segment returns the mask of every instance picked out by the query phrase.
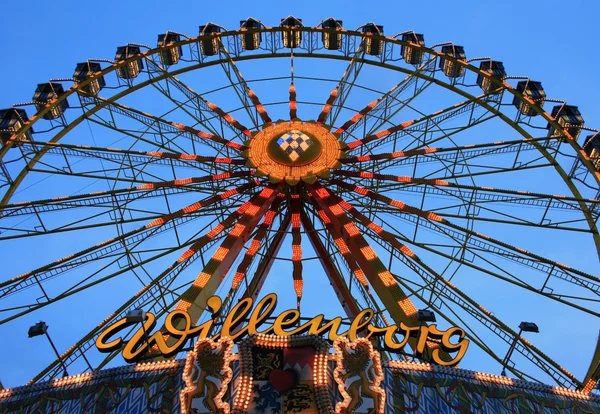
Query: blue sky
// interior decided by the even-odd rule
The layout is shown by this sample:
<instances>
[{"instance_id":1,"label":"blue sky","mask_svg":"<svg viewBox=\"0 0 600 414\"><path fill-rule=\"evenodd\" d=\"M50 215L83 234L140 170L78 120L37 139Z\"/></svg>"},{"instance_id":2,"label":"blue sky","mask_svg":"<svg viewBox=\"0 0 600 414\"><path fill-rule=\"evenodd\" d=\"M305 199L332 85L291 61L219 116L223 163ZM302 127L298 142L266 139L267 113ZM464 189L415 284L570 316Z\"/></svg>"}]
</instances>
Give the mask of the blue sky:
<instances>
[{"instance_id":1,"label":"blue sky","mask_svg":"<svg viewBox=\"0 0 600 414\"><path fill-rule=\"evenodd\" d=\"M248 2L233 1L225 2L148 1L127 3L110 0L100 3L61 1L59 7L49 2L35 1L11 2L3 5L3 22L0 26L3 54L0 77L4 82L0 100L0 107L31 100L36 85L52 78L70 77L77 62L90 58L113 58L116 46L130 42L154 45L157 34L172 30L195 36L199 25L211 21L232 29L238 27L239 21L251 16L259 19L269 26L276 26L280 19L291 14L303 19L305 24L314 26L323 19L332 16L343 21L346 28L353 28L370 21L383 25L387 36L410 29L424 34L427 45L449 41L465 46L468 58L490 56L503 61L510 75L526 75L543 82L548 97L564 100L579 107L588 126L600 128L600 104L597 98L600 82L595 69L600 63L597 53L597 18L600 7L596 2L579 0L568 3L556 1L532 2L505 1L501 3L460 1L454 2L360 2L356 1ZM117 292L120 284L112 284L76 298L65 307L49 308L23 320L0 326L0 336L11 339L0 343L0 352L10 357L0 367L0 380L8 387L24 383L53 359L51 349L41 338L28 339L26 332L30 324L41 319L48 322L54 340L60 350L66 349L135 290ZM585 373L598 331L598 321L589 318L578 321L559 309L528 301L530 297L507 288L506 294L488 298L490 308L500 315L503 307L514 307L516 311L505 315L515 327L521 319L535 319L542 331L535 341L579 377ZM5 280L33 267L97 242L106 232L78 234L75 240L70 233L29 245L28 239L3 243L0 258L7 264L0 280ZM547 255L597 275L598 260L591 248L553 235L547 242L538 234L524 236L524 241L533 252L537 245ZM322 312L334 315L342 313L316 265L306 265L307 286L314 286L307 295L306 316ZM335 78L343 73L344 65L336 64L317 68L298 62L298 71ZM479 353L472 351L465 359L465 367L499 373L498 364L485 362ZM464 282L465 292L505 287L495 282ZM38 198L57 189L36 185L21 195L25 198ZM532 183L503 182L506 189L523 185L553 187L542 177L534 176ZM571 325L570 337L576 338L573 344L556 332L555 325ZM298 94L318 94L331 89L308 85ZM291 278L285 264L274 268L273 277ZM517 232L504 231L498 234L509 240L521 239ZM260 69L248 66L247 79L260 77ZM265 293L282 287L276 279L263 288ZM281 310L292 302L289 295L282 298ZM366 79L365 83L379 86L379 79ZM271 93L265 89L262 95L267 103ZM382 79L380 87L385 91L384 84L391 79ZM313 99L325 101L326 94ZM128 104L143 104L132 99ZM151 108L153 102L142 102Z\"/></svg>"}]
</instances>

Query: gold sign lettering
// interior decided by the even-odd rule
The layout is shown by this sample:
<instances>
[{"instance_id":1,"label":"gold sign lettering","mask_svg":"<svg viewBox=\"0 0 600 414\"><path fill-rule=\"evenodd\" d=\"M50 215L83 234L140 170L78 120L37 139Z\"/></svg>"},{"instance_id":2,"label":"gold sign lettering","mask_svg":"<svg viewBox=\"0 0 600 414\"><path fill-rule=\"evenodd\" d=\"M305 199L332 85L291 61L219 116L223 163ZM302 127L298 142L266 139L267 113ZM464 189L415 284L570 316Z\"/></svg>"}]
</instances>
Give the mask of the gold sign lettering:
<instances>
[{"instance_id":1,"label":"gold sign lettering","mask_svg":"<svg viewBox=\"0 0 600 414\"><path fill-rule=\"evenodd\" d=\"M258 330L274 312L277 302L277 295L273 293L265 296L252 310L253 299L246 298L238 302L225 317L220 331L213 336L215 340L221 337L228 337L235 341L246 335L254 335L258 333L287 336L305 333L326 336L331 342L340 337L347 336L350 341L355 341L360 335L366 338L382 336L385 347L391 352L399 352L405 347L411 336L418 336L415 355L422 356L429 342L437 344L431 351L431 357L436 364L447 366L454 366L462 359L469 345L463 329L456 327L443 331L438 330L437 325L408 326L403 323L398 326L376 327L371 322L375 312L370 309L363 310L352 320L349 330L339 333L343 318L337 317L324 323L324 315L319 315L300 325L300 312L294 309L286 310L278 315L271 326L261 331ZM137 362L147 350L154 347L165 357L172 356L181 350L188 339L194 337L201 339L209 336L215 320L211 319L198 326L193 326L188 312L174 310L166 318L163 331L159 330L151 334L156 324L155 317L152 313L147 313L147 319L127 342L123 348L123 337L110 340L124 329L133 325L124 318L111 325L97 338L96 345L101 352L112 352L122 347L122 356L128 362ZM208 305L214 313L219 311L222 303L220 297L214 296L208 299ZM165 337L172 337L176 339L175 343L168 345ZM399 343L395 338L396 333L403 337ZM441 350L446 354L444 360L440 354Z\"/></svg>"}]
</instances>

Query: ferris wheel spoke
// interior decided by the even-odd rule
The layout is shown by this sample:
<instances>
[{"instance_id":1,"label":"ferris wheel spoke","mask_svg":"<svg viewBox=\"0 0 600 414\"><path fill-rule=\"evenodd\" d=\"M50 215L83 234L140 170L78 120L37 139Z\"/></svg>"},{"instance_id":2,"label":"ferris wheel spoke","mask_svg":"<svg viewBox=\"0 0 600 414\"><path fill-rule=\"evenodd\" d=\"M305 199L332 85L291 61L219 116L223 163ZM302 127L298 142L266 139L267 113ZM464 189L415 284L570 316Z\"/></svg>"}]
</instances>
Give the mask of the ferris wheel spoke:
<instances>
[{"instance_id":1,"label":"ferris wheel spoke","mask_svg":"<svg viewBox=\"0 0 600 414\"><path fill-rule=\"evenodd\" d=\"M300 304L302 299L304 282L302 276L302 252L301 241L302 239L300 231L301 227L301 212L300 195L296 193L297 194L291 194L290 209L291 213L292 231L292 263L293 269L292 273L293 281L293 287L297 297L297 307L300 308Z\"/></svg>"},{"instance_id":2,"label":"ferris wheel spoke","mask_svg":"<svg viewBox=\"0 0 600 414\"><path fill-rule=\"evenodd\" d=\"M241 215L238 221L204 267L191 286L180 296L176 309L188 312L191 318L191 322L195 324L200 318L204 312L208 298L214 294L243 247L249 238L251 233L258 223L265 215L278 195L281 184L265 186L260 193L253 197L237 210ZM170 336L166 343L171 343L174 339Z\"/></svg>"},{"instance_id":3,"label":"ferris wheel spoke","mask_svg":"<svg viewBox=\"0 0 600 414\"><path fill-rule=\"evenodd\" d=\"M416 272L430 288L431 292L443 297L452 302L493 332L510 345L517 334L504 323L466 294L440 275L427 266L417 257L404 254L399 248L393 248L390 254L405 263L410 257L419 268ZM519 352L525 356L542 369L562 385L579 386L579 381L571 374L528 342L519 337L523 343L519 343ZM423 302L436 308L441 315L445 315L443 309L435 304L434 300L426 298L401 280L398 276L394 275L396 279L409 291ZM389 238L390 234L386 232L385 237L380 237L381 242L392 244L390 241L396 237ZM365 228L375 232L375 227L366 225ZM367 220L364 215L361 219L363 226ZM499 362L495 354L490 354ZM360 212L355 216L360 217Z\"/></svg>"},{"instance_id":4,"label":"ferris wheel spoke","mask_svg":"<svg viewBox=\"0 0 600 414\"><path fill-rule=\"evenodd\" d=\"M423 267L434 279L429 278L426 282L434 284L443 277L429 267L407 246L398 241L396 236L375 223L359 211L353 206L336 195L332 194L332 198L345 210L349 213L363 225L363 229L367 229L378 236L380 240L390 245L398 252L402 255L401 259L403 263L415 270L408 262L414 262L419 266ZM596 316L600 315L587 307L586 298L574 298L562 295L558 292L549 293L530 285L513 275L496 266L498 270L505 273L504 276L466 261L460 260L461 263L482 272L525 289L532 291L555 300L561 303L575 308L581 311L592 314ZM433 252L453 261L457 260L455 257L445 254L437 249L432 249L425 245L413 242L404 237L405 241L409 242ZM583 301L583 304L574 303L568 299L579 299ZM493 263L489 262L487 263L493 266ZM419 270L415 271L420 274Z\"/></svg>"},{"instance_id":5,"label":"ferris wheel spoke","mask_svg":"<svg viewBox=\"0 0 600 414\"><path fill-rule=\"evenodd\" d=\"M500 141L451 147L433 148L430 147L385 153L381 153L359 156L352 156L338 160L343 164L351 164L364 163L385 160L385 161L399 159L406 160L431 154L452 153L459 153L457 154L450 154L450 157L461 157L467 159L480 156L485 156L537 149L533 146L532 142L548 143L549 146L551 141L556 141L557 137L544 137L540 138L529 138L507 141ZM490 148L486 150L478 151L483 148Z\"/></svg>"},{"instance_id":6,"label":"ferris wheel spoke","mask_svg":"<svg viewBox=\"0 0 600 414\"><path fill-rule=\"evenodd\" d=\"M436 232L456 242L448 245L437 243L433 244L418 241L413 238L409 238L393 230L394 236L405 242L421 248L439 256L515 285L577 309L584 312L596 315L597 313L587 307L590 302L598 302L598 299L592 299L588 296L574 296L555 288L550 288L548 284L550 276L569 281L597 295L597 288L588 282L560 269L520 256L512 254L508 251L494 250L493 246L468 238L457 232L453 232L422 220L418 225ZM546 279L541 287L532 285L514 275L483 255L491 253L505 259L529 267L532 271L541 272ZM416 223L414 216L402 213L396 213L400 218L412 223ZM474 264L475 258L489 268L484 267ZM452 250L454 254L445 253L444 250ZM372 214L381 219L376 212ZM473 256L467 259L469 255Z\"/></svg>"},{"instance_id":7,"label":"ferris wheel spoke","mask_svg":"<svg viewBox=\"0 0 600 414\"><path fill-rule=\"evenodd\" d=\"M443 122L466 113L471 113L479 107L478 101L490 96L485 95L476 96L441 110L435 112L412 120L406 121L371 135L366 136L361 139L353 141L347 144L349 150L351 151L375 141L379 146L391 141L396 141L401 137L414 132L429 131ZM492 95L490 98L495 99Z\"/></svg>"},{"instance_id":8,"label":"ferris wheel spoke","mask_svg":"<svg viewBox=\"0 0 600 414\"><path fill-rule=\"evenodd\" d=\"M260 116L263 124L271 125L272 121L268 114L255 92L251 90L221 39L222 38L218 38L219 46L218 52L220 57L220 63L223 70L236 93L252 122L255 129L260 131L261 125L256 114ZM250 103L254 106L255 111L252 110ZM250 102L247 101L249 97Z\"/></svg>"},{"instance_id":9,"label":"ferris wheel spoke","mask_svg":"<svg viewBox=\"0 0 600 414\"><path fill-rule=\"evenodd\" d=\"M62 355L60 359L55 361L31 380L29 384L42 380L49 380L60 375L61 363L69 366L80 358L85 358L85 353L92 349L98 337L105 327L124 317L128 310L139 308L152 299L161 295L163 289L168 288L181 273L185 269L199 258L203 259L203 255L218 241L224 237L223 232L233 224L240 214L238 209L215 227L200 238L190 237L191 247L180 256L175 262L132 297Z\"/></svg>"},{"instance_id":10,"label":"ferris wheel spoke","mask_svg":"<svg viewBox=\"0 0 600 414\"><path fill-rule=\"evenodd\" d=\"M318 124L325 123L333 127L357 79L364 64L364 58L365 52L364 39L355 50L349 63L339 82L330 94L317 119Z\"/></svg>"},{"instance_id":11,"label":"ferris wheel spoke","mask_svg":"<svg viewBox=\"0 0 600 414\"><path fill-rule=\"evenodd\" d=\"M128 168L133 175L125 175L122 168L100 168L91 170L77 171L70 169L70 171L65 171L51 165L51 169L37 168L32 168L28 171L42 174L61 176L72 178L84 178L99 181L108 181L115 185L117 183L140 184L144 184L151 185L156 183L155 179L161 179L154 174L144 172L145 164ZM206 171L199 169L204 173L209 174L214 173L214 171ZM148 176L148 179L144 178L140 178L137 176ZM123 176L118 175L123 173Z\"/></svg>"},{"instance_id":12,"label":"ferris wheel spoke","mask_svg":"<svg viewBox=\"0 0 600 414\"><path fill-rule=\"evenodd\" d=\"M260 293L267 274L276 260L291 223L289 211L284 213L288 206L280 207L286 196L282 193L278 193L277 197L269 209L260 225L253 233L253 238L232 278L232 284L230 290L225 296L221 309L213 327L212 334L216 326L222 325L235 304L240 300L247 298L256 299ZM244 280L245 289L240 289ZM253 273L252 278L247 277Z\"/></svg>"},{"instance_id":13,"label":"ferris wheel spoke","mask_svg":"<svg viewBox=\"0 0 600 414\"><path fill-rule=\"evenodd\" d=\"M0 207L0 217L5 218L24 215L38 215L45 212L82 207L113 207L112 202L128 202L130 194L137 198L145 198L163 196L174 194L191 192L204 193L224 192L237 181L250 178L253 174L249 170L240 172L224 173L166 181L153 182L134 187L66 196L60 196L49 199L35 200L14 203ZM208 182L208 186L204 187L197 185ZM232 183L227 180L236 180Z\"/></svg>"},{"instance_id":14,"label":"ferris wheel spoke","mask_svg":"<svg viewBox=\"0 0 600 414\"><path fill-rule=\"evenodd\" d=\"M368 286L363 285L353 274L348 259L338 250L338 243L339 235L333 227L329 228L323 223L321 228L317 228L320 220L319 209L307 204L305 218L308 223L306 228L315 230L310 232L320 243L324 248L322 253L325 263L331 265L340 278L332 279L332 284L338 287L339 291L336 291L342 305L346 310L348 317L352 318L358 314L361 309L369 308L374 310L375 314L373 320L379 326L390 326L390 325L379 303L368 288ZM307 215L310 211L311 216Z\"/></svg>"},{"instance_id":15,"label":"ferris wheel spoke","mask_svg":"<svg viewBox=\"0 0 600 414\"><path fill-rule=\"evenodd\" d=\"M160 79L152 83L152 85L179 108L190 116L211 133L218 136L225 136L226 129L236 138L240 138L240 132L230 123L212 109L205 98L175 76L169 75L167 71L161 65L156 63L153 58L147 58L148 66L148 75L151 80L160 77ZM186 98L182 99L175 95L176 90Z\"/></svg>"},{"instance_id":16,"label":"ferris wheel spoke","mask_svg":"<svg viewBox=\"0 0 600 414\"><path fill-rule=\"evenodd\" d=\"M101 268L69 287L65 289L59 294L51 297L44 292L45 297L43 301L37 301L33 303L24 305L25 309L17 313L14 313L0 320L0 326L13 320L20 318L45 307L61 301L95 286L101 283L119 276L125 275L128 271L133 271L160 258L176 252L182 248L192 244L194 241L189 241L180 245L167 249L163 249L158 253L143 260L138 260L134 263L129 262L129 265L113 272L106 274L101 274L106 270L116 265L121 259L131 257L130 253L127 251L119 257L115 258ZM3 308L0 312L9 312L15 308ZM208 228L211 223L203 228Z\"/></svg>"},{"instance_id":17,"label":"ferris wheel spoke","mask_svg":"<svg viewBox=\"0 0 600 414\"><path fill-rule=\"evenodd\" d=\"M415 75L424 72L429 72L435 69L436 56L433 56L413 72L383 95L376 100L370 103L334 132L341 134L341 138L344 142L351 136L355 135L354 131L361 131L362 136L368 136L385 124L386 119L390 119L412 102L417 97L433 83L429 80L423 80ZM414 91L411 97L401 101L400 97L403 93L414 86ZM373 119L373 124L368 127L367 123Z\"/></svg>"},{"instance_id":18,"label":"ferris wheel spoke","mask_svg":"<svg viewBox=\"0 0 600 414\"><path fill-rule=\"evenodd\" d=\"M158 181L162 180L158 173L149 173L149 166L168 166L175 177L180 168L192 168L209 174L224 171L247 170L244 166L245 160L236 158L224 157L201 156L193 154L174 154L156 151L135 151L110 148L88 147L65 144L44 143L24 144L23 156L26 160L31 156L42 152L58 158L46 158L37 162L47 169L37 168L37 171L43 171L49 174L66 174L96 179L98 170L88 171L92 167L99 167L106 171L105 180L113 180L116 175L123 175L127 177L142 177L153 178ZM99 164L81 163L86 160L99 161Z\"/></svg>"},{"instance_id":19,"label":"ferris wheel spoke","mask_svg":"<svg viewBox=\"0 0 600 414\"><path fill-rule=\"evenodd\" d=\"M119 207L119 212L116 213L114 209L102 212L76 220L71 220L68 224L52 227L47 226L42 222L42 230L33 230L26 228L21 228L16 226L6 227L0 226L0 231L3 235L8 232L15 233L0 237L0 241L43 236L60 233L86 230L116 225L121 227L142 221L160 220L166 215L172 213L166 213L162 211L154 211L137 209L129 207ZM202 211L204 216L210 216L220 213L222 207L206 208ZM127 201L137 201L135 199ZM136 217L132 216L136 213ZM117 213L117 218L114 217ZM131 218L124 218L128 216Z\"/></svg>"},{"instance_id":20,"label":"ferris wheel spoke","mask_svg":"<svg viewBox=\"0 0 600 414\"><path fill-rule=\"evenodd\" d=\"M256 267L253 277L247 285L245 291L241 297L242 298L251 298L255 300L257 299L267 276L275 261L278 255L286 235L291 225L291 215L288 213L277 215L280 220L277 228L272 236L264 245L263 249L264 253L260 255L260 259Z\"/></svg>"},{"instance_id":21,"label":"ferris wheel spoke","mask_svg":"<svg viewBox=\"0 0 600 414\"><path fill-rule=\"evenodd\" d=\"M483 249L492 254L515 261L521 264L526 264L551 276L560 278L574 285L588 290L596 295L600 295L600 279L591 275L509 244L455 224L434 213L416 208L373 192L364 188L345 183L337 180L330 181L342 188L391 206L407 214L409 220L419 222L419 224L454 237L458 236L458 239ZM420 222L419 218L426 219Z\"/></svg>"},{"instance_id":22,"label":"ferris wheel spoke","mask_svg":"<svg viewBox=\"0 0 600 414\"><path fill-rule=\"evenodd\" d=\"M514 274L504 269L485 257L475 248L466 248L460 239L453 238L456 244L446 246L442 246L438 244L432 245L412 240L395 230L393 233L385 232L387 237L380 238L386 243L391 245L398 251L402 253L396 244L402 245L398 239L444 258L482 273L484 275L488 275L526 290L530 291L581 311L596 316L600 316L600 314L589 308L589 303L600 301L584 297L578 297L566 294L556 290L546 291L545 287L539 288L528 283ZM399 259L406 264L407 260L411 259L421 266L428 272L438 278L442 278L437 273L427 266L415 255L414 257L406 256ZM486 268L475 264L473 260L469 260L465 259L466 254L472 254L474 259L478 259L491 268ZM443 252L448 249L457 250L457 254L453 255ZM421 276L421 271L417 270L412 266L407 266ZM434 287L437 279L433 280L429 279L427 283L433 283ZM364 228L372 229L372 225ZM432 288L432 296L435 289ZM366 226L363 221L363 226Z\"/></svg>"},{"instance_id":23,"label":"ferris wheel spoke","mask_svg":"<svg viewBox=\"0 0 600 414\"><path fill-rule=\"evenodd\" d=\"M459 184L442 180L389 175L366 172L359 173L354 171L338 170L339 174L345 177L365 179L373 179L381 181L389 181L399 183L385 188L378 186L378 192L382 193L386 191L406 191L449 196L461 200L462 204L458 205L442 206L432 210L442 216L453 216L443 210L465 207L465 202L473 206L473 209L482 210L511 219L504 224L519 224L554 229L593 232L590 228L563 228L561 224L581 222L585 224L585 219L558 221L551 221L547 216L549 209L562 209L579 211L585 213L581 207L582 202L587 206L586 210L600 204L600 200L558 195L553 195L533 192ZM537 221L527 220L522 217L516 217L492 208L497 202L504 203L514 203L540 207L544 209L541 217ZM490 217L483 217L478 213L469 215L469 219L476 220L495 220ZM457 219L465 215L455 215ZM451 190L455 188L459 190Z\"/></svg>"},{"instance_id":24,"label":"ferris wheel spoke","mask_svg":"<svg viewBox=\"0 0 600 414\"><path fill-rule=\"evenodd\" d=\"M379 322L381 326L388 326L376 300L370 290L364 271L360 268L355 256L351 254L350 250L338 228L314 199L310 192L308 195L314 210L314 216L319 218L320 222L324 227L324 235L317 231L312 233L326 246L327 257L334 260L327 260L327 263L333 264L338 274L343 275L348 275L348 281L344 283L343 279L337 282L336 286L341 287L348 286L348 290L347 295L350 296L353 284L359 291L367 307L378 311L375 318ZM352 311L351 303L345 298L342 304L348 313ZM357 296L352 296L356 302ZM315 224L312 224L312 228L315 229ZM344 292L343 290L337 294Z\"/></svg>"},{"instance_id":25,"label":"ferris wheel spoke","mask_svg":"<svg viewBox=\"0 0 600 414\"><path fill-rule=\"evenodd\" d=\"M230 214L200 238L196 238L198 233L187 241L192 245L175 262L160 275L154 279L139 292L106 319L96 328L74 346L61 357L62 361L72 362L84 355L85 351L91 348L104 326L123 317L128 309L137 309L147 301L161 294L166 289L168 290L179 274L199 257L205 262L203 255L207 250L219 240L226 237L222 233L235 224L244 213L252 206L252 201L247 201L239 208ZM56 370L56 365L60 366L58 359L29 383L35 382L42 378L46 378L50 375L56 376L56 372L52 373L52 369ZM163 313L173 305L166 306L159 311ZM180 302L180 296L175 301ZM251 198L255 200L258 196Z\"/></svg>"},{"instance_id":26,"label":"ferris wheel spoke","mask_svg":"<svg viewBox=\"0 0 600 414\"><path fill-rule=\"evenodd\" d=\"M297 118L297 95L295 86L293 82L293 77L292 79L292 83L290 84L289 91L289 114L290 120Z\"/></svg>"},{"instance_id":27,"label":"ferris wheel spoke","mask_svg":"<svg viewBox=\"0 0 600 414\"><path fill-rule=\"evenodd\" d=\"M360 265L369 282L397 325L404 323L408 326L414 326L418 325L416 317L417 309L403 291L389 271L366 241L352 220L345 214L343 209L333 198L328 190L318 184L305 184L310 191L312 200L316 207L320 208L322 221L330 220L330 228L343 237L348 240L347 248ZM414 350L416 345L414 340L409 340L409 344ZM442 358L449 358L449 355L444 352L440 352Z\"/></svg>"},{"instance_id":28,"label":"ferris wheel spoke","mask_svg":"<svg viewBox=\"0 0 600 414\"><path fill-rule=\"evenodd\" d=\"M332 258L334 254L335 250L331 251L327 248L328 244L324 243L315 228L308 215L305 211L301 211L300 218L306 235L318 257L319 261L329 280L332 285L342 307L343 307L348 318L355 318L360 312L356 299L352 296L350 288L351 282L347 283L344 279L343 274Z\"/></svg>"},{"instance_id":29,"label":"ferris wheel spoke","mask_svg":"<svg viewBox=\"0 0 600 414\"><path fill-rule=\"evenodd\" d=\"M44 152L50 154L62 155L64 158L70 157L95 158L120 164L147 163L163 165L188 167L189 168L197 168L197 164L202 164L211 165L215 164L234 165L243 165L246 161L241 158L207 156L185 153L176 153L157 151L140 151L112 148L86 146L52 142L41 142L24 140L21 145L21 149L24 153L24 157L28 157L31 153L36 154L45 147Z\"/></svg>"},{"instance_id":30,"label":"ferris wheel spoke","mask_svg":"<svg viewBox=\"0 0 600 414\"><path fill-rule=\"evenodd\" d=\"M39 166L31 169L29 171L42 174L62 176L66 176L70 178L87 178L102 181L112 182L113 189L117 182L140 183L146 183L163 180L160 176L155 173L149 171L148 167L150 163L137 162L137 163L122 164L115 161L111 160L105 165L103 161L89 165L86 163L81 163L82 159L73 162L73 159L59 157L59 159L65 163L51 162L56 160L49 157L37 162ZM215 173L215 170L200 165L197 169L207 174ZM124 157L121 161L127 161Z\"/></svg>"},{"instance_id":31,"label":"ferris wheel spoke","mask_svg":"<svg viewBox=\"0 0 600 414\"><path fill-rule=\"evenodd\" d=\"M455 210L464 208L464 204L459 204L429 210L444 218L460 219L464 219L477 222L477 221L515 226L526 226L561 231L566 231L588 233L594 234L594 231L584 227L587 223L584 218L580 219L557 222L549 222L545 224L543 222L545 218L543 216L538 220L526 219L515 215L511 215L497 210L480 205L475 207L478 208L477 213L459 214L460 213L444 212L447 210ZM496 217L483 217L481 214L482 210ZM569 224L581 224L582 227L569 226Z\"/></svg>"},{"instance_id":32,"label":"ferris wheel spoke","mask_svg":"<svg viewBox=\"0 0 600 414\"><path fill-rule=\"evenodd\" d=\"M220 134L225 136L223 125L227 125L228 128L234 130L234 137L242 139L240 133L251 139L251 133L249 129L234 118L228 113L215 104L210 102L173 76L167 76L165 81L175 87L181 92L185 94L189 102L197 106L196 112L199 114L209 111L222 121L220 130L216 132L212 129L213 134L208 134L218 138ZM173 100L168 88L161 88L160 84L152 83L168 97ZM241 144L235 143L231 140L227 140L220 138L229 143L228 146L237 149L244 149ZM154 66L160 70L162 75L168 73L154 62ZM239 97L238 84L231 83ZM251 115L253 122L258 130L258 125L253 116ZM244 103L244 107L251 113L248 108L250 106ZM182 107L182 103L176 102L178 107Z\"/></svg>"},{"instance_id":33,"label":"ferris wheel spoke","mask_svg":"<svg viewBox=\"0 0 600 414\"><path fill-rule=\"evenodd\" d=\"M453 136L496 117L498 115L492 114L482 114L481 116L475 117L471 117L466 124L458 127L442 129L438 126L432 130L417 131L417 133L407 130L397 131L391 140L385 140L385 142L390 142L394 150L398 147L403 147L405 152L421 149L427 149L428 146L442 139L450 140ZM445 166L443 169L450 170L450 165L455 165L457 168L461 166L462 154L467 153L472 157L483 156L495 153L493 150L480 149L481 150L463 151L459 151L454 154L450 153L434 153L403 158L394 158L388 159L384 158L368 165L368 168L375 169L389 168L406 165L427 163L436 162L440 163ZM372 147L368 145L361 152L360 158L368 161L368 157L376 157L381 154L375 152L376 146ZM401 139L406 136L413 139L407 144L402 144ZM518 148L508 152L515 152L519 153ZM355 163L357 168L363 164ZM525 148L524 151L533 149L535 148ZM386 143L379 143L378 144L383 145ZM438 132L439 136L434 134Z\"/></svg>"},{"instance_id":34,"label":"ferris wheel spoke","mask_svg":"<svg viewBox=\"0 0 600 414\"><path fill-rule=\"evenodd\" d=\"M376 191L385 195L389 192L398 192L415 193L420 194L424 197L428 195L441 196L447 198L455 198L463 203L468 201L473 203L475 208L481 206L488 206L500 203L515 204L538 207L543 216L537 222L539 223L546 219L547 212L563 210L584 212L579 204L571 201L559 199L554 199L554 197L539 197L535 196L527 197L521 197L509 195L500 195L496 193L489 193L484 190L481 191L475 190L471 192L446 188L438 188L434 186L426 185L417 185L403 186L399 187L395 185L380 185ZM583 199L582 201L589 201L592 209L598 203L594 200L590 199ZM597 219L599 215L598 211L594 210L589 213ZM585 219L581 219L576 222L583 222ZM459 204L454 207L460 207Z\"/></svg>"},{"instance_id":35,"label":"ferris wheel spoke","mask_svg":"<svg viewBox=\"0 0 600 414\"><path fill-rule=\"evenodd\" d=\"M191 152L196 153L195 144L206 145L219 152L225 149L237 151L244 149L243 145L224 138L216 134L205 132L183 124L167 120L159 116L149 114L109 100L95 96L84 97L91 105L102 108L95 113L89 119L94 122L121 133L129 129L124 124L121 128L117 122L120 117L124 117L142 125L145 129L153 131L151 135L155 144L159 144L161 147L176 153L182 152L183 153L189 152L176 144L175 140L181 137L185 137L190 142L192 151ZM175 145L177 149L173 150L164 145ZM106 119L101 116L104 112L108 112ZM135 135L139 131L132 131Z\"/></svg>"},{"instance_id":36,"label":"ferris wheel spoke","mask_svg":"<svg viewBox=\"0 0 600 414\"><path fill-rule=\"evenodd\" d=\"M230 296L236 292L242 281L246 280L246 286L247 284L247 272L249 267L259 251L267 233L271 228L279 211L279 209L284 199L284 193L278 193L277 196L266 213L261 224L259 225L256 233L242 260L238 266L232 280L232 285L227 297Z\"/></svg>"},{"instance_id":37,"label":"ferris wheel spoke","mask_svg":"<svg viewBox=\"0 0 600 414\"><path fill-rule=\"evenodd\" d=\"M204 208L242 193L256 186L256 183L248 183L238 187L227 191L216 196L209 197L176 212L164 215L145 226L132 230L126 233L100 243L76 253L4 282L0 283L1 293L0 298L35 284L40 284L42 281L50 278L61 272L55 271L57 266L62 267L63 272L77 266L83 258L92 260L98 257L98 252L105 248L116 246L126 240L139 240L139 234L149 233L146 231L156 228L160 228L178 219L188 216L192 213L200 211Z\"/></svg>"},{"instance_id":38,"label":"ferris wheel spoke","mask_svg":"<svg viewBox=\"0 0 600 414\"><path fill-rule=\"evenodd\" d=\"M347 266L356 281L366 289L370 293L369 285L363 271L356 262L355 258L351 253L339 230L329 218L322 207L315 201L312 191L309 195L310 200L316 212L322 223L331 235L338 250L344 259Z\"/></svg>"}]
</instances>

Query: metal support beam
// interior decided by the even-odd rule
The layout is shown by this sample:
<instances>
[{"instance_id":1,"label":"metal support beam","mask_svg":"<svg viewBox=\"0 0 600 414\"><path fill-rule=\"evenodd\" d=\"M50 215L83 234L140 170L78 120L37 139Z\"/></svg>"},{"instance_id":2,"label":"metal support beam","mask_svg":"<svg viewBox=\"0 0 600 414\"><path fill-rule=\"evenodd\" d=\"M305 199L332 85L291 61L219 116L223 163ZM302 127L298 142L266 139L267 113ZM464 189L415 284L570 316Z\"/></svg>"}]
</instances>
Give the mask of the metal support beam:
<instances>
[{"instance_id":1,"label":"metal support beam","mask_svg":"<svg viewBox=\"0 0 600 414\"><path fill-rule=\"evenodd\" d=\"M315 252L316 252L320 262L341 304L345 311L348 318L353 318L361 311L350 293L348 287L343 278L331 260L330 255L325 246L319 237L312 223L304 211L301 214L301 222L307 236Z\"/></svg>"}]
</instances>

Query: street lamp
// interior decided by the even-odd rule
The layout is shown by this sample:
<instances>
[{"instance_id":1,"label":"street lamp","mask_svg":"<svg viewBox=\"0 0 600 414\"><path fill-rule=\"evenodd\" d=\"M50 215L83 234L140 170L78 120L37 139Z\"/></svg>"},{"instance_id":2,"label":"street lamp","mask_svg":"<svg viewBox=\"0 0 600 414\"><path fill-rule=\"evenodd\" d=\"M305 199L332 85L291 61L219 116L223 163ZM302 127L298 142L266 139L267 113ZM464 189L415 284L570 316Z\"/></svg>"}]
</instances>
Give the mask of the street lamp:
<instances>
[{"instance_id":1,"label":"street lamp","mask_svg":"<svg viewBox=\"0 0 600 414\"><path fill-rule=\"evenodd\" d=\"M63 377L69 376L68 375L67 369L58 352L56 348L47 331L48 327L45 322L40 321L40 322L35 324L29 328L28 334L29 338L37 336L45 335L46 336L54 351L64 370Z\"/></svg>"},{"instance_id":2,"label":"street lamp","mask_svg":"<svg viewBox=\"0 0 600 414\"><path fill-rule=\"evenodd\" d=\"M426 309L421 309L423 310L418 310L416 317L419 324L419 333L417 333L417 339L422 334L421 329L424 323L432 323L436 322L436 317L434 312L430 310ZM423 360L430 360L430 356L427 352L422 355L414 355Z\"/></svg>"},{"instance_id":3,"label":"street lamp","mask_svg":"<svg viewBox=\"0 0 600 414\"><path fill-rule=\"evenodd\" d=\"M127 323L141 323L146 343L148 343L149 339L145 328L146 312L142 309L135 309L128 311L125 317Z\"/></svg>"},{"instance_id":4,"label":"street lamp","mask_svg":"<svg viewBox=\"0 0 600 414\"><path fill-rule=\"evenodd\" d=\"M433 311L424 309L425 310L419 310L417 314L417 320L422 323L423 322L436 322L436 317L434 312Z\"/></svg>"},{"instance_id":5,"label":"street lamp","mask_svg":"<svg viewBox=\"0 0 600 414\"><path fill-rule=\"evenodd\" d=\"M508 365L511 356L514 350L519 337L520 337L522 332L528 332L539 333L539 328L535 323L531 322L521 322L519 325L519 332L514 339L502 363L502 370L501 375L506 377L506 366Z\"/></svg>"}]
</instances>

